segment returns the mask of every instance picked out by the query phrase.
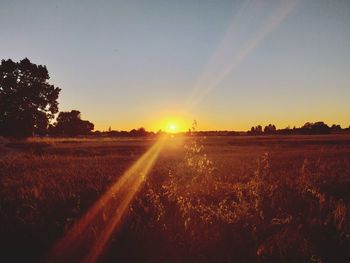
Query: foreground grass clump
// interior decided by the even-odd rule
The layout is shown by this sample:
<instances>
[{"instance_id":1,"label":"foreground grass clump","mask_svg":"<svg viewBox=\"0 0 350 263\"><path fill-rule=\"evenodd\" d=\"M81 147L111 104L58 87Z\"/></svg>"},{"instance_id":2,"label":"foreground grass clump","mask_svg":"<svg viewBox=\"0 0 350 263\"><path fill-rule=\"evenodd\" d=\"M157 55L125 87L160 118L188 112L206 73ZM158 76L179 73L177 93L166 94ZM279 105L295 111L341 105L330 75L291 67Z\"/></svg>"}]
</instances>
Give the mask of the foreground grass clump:
<instances>
[{"instance_id":1,"label":"foreground grass clump","mask_svg":"<svg viewBox=\"0 0 350 263\"><path fill-rule=\"evenodd\" d=\"M4 252L0 257L11 259L19 257L19 260L34 261L40 257L64 232L70 228L73 224L92 204L149 146L152 142L122 140L118 141L107 141L51 140L44 139L44 141L34 142L36 141L9 143L11 152L0 160L0 178L1 182L0 203L0 241ZM52 146L40 147L44 143L48 143ZM23 253L16 253L19 249Z\"/></svg>"},{"instance_id":2,"label":"foreground grass clump","mask_svg":"<svg viewBox=\"0 0 350 263\"><path fill-rule=\"evenodd\" d=\"M169 172L162 185L149 183L133 207L134 214L148 214L135 220L129 219L140 243L150 235L153 240L166 240L172 244L164 250L172 254L171 258L179 262L190 261L207 262L262 262L347 262L350 258L350 206L349 202L350 192L350 163L348 158L339 158L323 162L319 159L313 161L303 158L298 169L289 170L295 163L280 167L280 160L276 160L267 152L261 153L255 161L250 161L250 167L240 171L238 162L236 171L226 169L229 165L218 168L210 158L210 148L207 154L203 145L195 139L187 143L183 160L174 162L177 166L169 166ZM218 157L222 160L223 155L217 156L213 153L213 159ZM153 247L155 256L157 248ZM227 175L235 172L235 176Z\"/></svg>"},{"instance_id":3,"label":"foreground grass clump","mask_svg":"<svg viewBox=\"0 0 350 263\"><path fill-rule=\"evenodd\" d=\"M105 262L123 261L136 262L348 262L350 258L350 146L348 138L327 136L303 137L237 137L209 138L191 136L184 138L169 138L153 170L139 191L126 216L121 230L115 234L107 251L99 258ZM1 189L0 200L1 245L4 249L3 258L36 261L76 222L93 203L154 141L140 140L56 140L45 141L50 146L38 148L20 145L15 146L16 151L3 157L0 162ZM43 141L33 141L29 144L43 143Z\"/></svg>"}]
</instances>

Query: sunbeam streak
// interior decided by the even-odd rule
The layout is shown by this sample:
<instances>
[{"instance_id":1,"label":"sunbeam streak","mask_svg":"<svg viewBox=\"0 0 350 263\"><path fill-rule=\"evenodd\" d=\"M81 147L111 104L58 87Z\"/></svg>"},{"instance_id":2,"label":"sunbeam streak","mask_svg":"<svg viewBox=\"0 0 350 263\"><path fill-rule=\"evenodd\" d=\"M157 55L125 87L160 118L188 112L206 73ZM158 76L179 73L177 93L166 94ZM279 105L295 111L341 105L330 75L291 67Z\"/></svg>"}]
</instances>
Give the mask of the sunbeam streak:
<instances>
[{"instance_id":1,"label":"sunbeam streak","mask_svg":"<svg viewBox=\"0 0 350 263\"><path fill-rule=\"evenodd\" d=\"M86 213L73 227L52 249L44 260L46 262L95 262L105 249L112 234L118 230L127 209L136 193L152 168L164 144L165 137L161 137L154 145L131 166L112 186Z\"/></svg>"},{"instance_id":2,"label":"sunbeam streak","mask_svg":"<svg viewBox=\"0 0 350 263\"><path fill-rule=\"evenodd\" d=\"M275 29L282 23L295 8L300 0L280 0L278 4L274 4L269 15L262 18L259 24L254 16L260 17L263 12L262 5L264 1L254 0L245 0L239 10L234 17L223 39L209 61L206 67L200 75L197 80L187 102L186 108L190 111L194 108L231 73L235 70L258 45ZM252 34L247 37L245 30L243 33L242 28L246 29L246 27L251 27Z\"/></svg>"}]
</instances>

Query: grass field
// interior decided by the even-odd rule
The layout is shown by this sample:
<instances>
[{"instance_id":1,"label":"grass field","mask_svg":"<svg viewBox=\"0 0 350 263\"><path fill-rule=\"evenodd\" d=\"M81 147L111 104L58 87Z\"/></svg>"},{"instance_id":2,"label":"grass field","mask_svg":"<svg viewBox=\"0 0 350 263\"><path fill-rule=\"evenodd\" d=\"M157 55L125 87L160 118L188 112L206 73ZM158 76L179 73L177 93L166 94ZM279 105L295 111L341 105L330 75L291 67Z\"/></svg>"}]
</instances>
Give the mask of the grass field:
<instances>
[{"instance_id":1,"label":"grass field","mask_svg":"<svg viewBox=\"0 0 350 263\"><path fill-rule=\"evenodd\" d=\"M0 262L34 262L39 261L76 262L80 261L119 262L350 262L350 135L325 135L321 136L254 136L226 137L170 136L157 146L157 138L117 139L32 139L24 142L1 140L0 145L0 236ZM96 216L84 217L96 204ZM73 229L77 226L85 225L79 233ZM95 257L84 257L91 252ZM152 160L155 164L147 166Z\"/></svg>"}]
</instances>

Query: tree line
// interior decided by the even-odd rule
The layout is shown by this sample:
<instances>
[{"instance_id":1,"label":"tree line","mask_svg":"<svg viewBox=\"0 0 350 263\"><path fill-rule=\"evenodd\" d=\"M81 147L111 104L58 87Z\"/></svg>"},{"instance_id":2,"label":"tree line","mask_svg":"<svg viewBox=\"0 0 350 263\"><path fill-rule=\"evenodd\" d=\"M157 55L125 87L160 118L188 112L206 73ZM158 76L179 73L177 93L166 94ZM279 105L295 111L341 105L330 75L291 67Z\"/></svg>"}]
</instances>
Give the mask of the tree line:
<instances>
[{"instance_id":1,"label":"tree line","mask_svg":"<svg viewBox=\"0 0 350 263\"><path fill-rule=\"evenodd\" d=\"M0 136L23 138L35 135L45 135L49 134L67 136L74 136L84 134L89 134L94 128L94 124L88 121L81 119L81 114L78 110L73 110L69 112L58 112L58 99L61 89L47 82L50 78L46 66L33 64L27 57L19 62L15 62L10 59L1 61L0 70ZM52 122L57 112L58 115L55 122Z\"/></svg>"},{"instance_id":2,"label":"tree line","mask_svg":"<svg viewBox=\"0 0 350 263\"><path fill-rule=\"evenodd\" d=\"M147 131L145 128L141 127L137 129L133 129L129 131L121 130L122 131L112 130L111 128L106 132L95 131L94 134L96 135L112 137L144 137L158 135L163 132L160 131L156 133L155 133L151 131Z\"/></svg>"},{"instance_id":3,"label":"tree line","mask_svg":"<svg viewBox=\"0 0 350 263\"><path fill-rule=\"evenodd\" d=\"M81 120L81 112L77 110L65 111L58 112L58 99L61 89L53 85L48 82L50 78L46 66L33 64L28 58L15 62L10 59L1 60L0 71L0 136L23 138L35 135L41 136L45 135L62 136L93 135L123 137L130 136L135 137L152 136L156 133L146 131L144 128L134 129L130 131L112 131L110 128L108 132L95 131L93 134L94 124L87 120ZM253 126L248 132L222 131L217 131L195 132L204 135L266 135L281 134L285 135L292 134L323 134L349 132L350 128L342 129L340 125L335 124L330 126L321 121L313 123L307 122L301 127L278 129L272 123L263 128L261 125ZM160 130L157 134L162 133Z\"/></svg>"},{"instance_id":4,"label":"tree line","mask_svg":"<svg viewBox=\"0 0 350 263\"><path fill-rule=\"evenodd\" d=\"M271 124L268 125L263 128L261 125L254 126L246 133L249 135L269 135L273 134L288 135L319 135L324 134L339 133L350 132L350 126L344 129L338 124L334 124L329 126L321 120L317 122L307 122L302 126L298 128L294 126L293 128L287 127L283 129L277 129L275 125Z\"/></svg>"},{"instance_id":5,"label":"tree line","mask_svg":"<svg viewBox=\"0 0 350 263\"><path fill-rule=\"evenodd\" d=\"M77 110L65 111L58 112L58 99L61 89L49 83L50 77L46 66L33 64L27 57L17 63L9 59L5 60L1 60L0 71L0 136L20 138L24 138L36 135L41 136L49 135L54 136L69 136L69 137L81 135L105 135L113 137L140 137L156 135L155 133L146 131L143 127L129 131L112 131L111 129L107 132L94 131L94 124L87 120L81 119L81 112Z\"/></svg>"}]
</instances>

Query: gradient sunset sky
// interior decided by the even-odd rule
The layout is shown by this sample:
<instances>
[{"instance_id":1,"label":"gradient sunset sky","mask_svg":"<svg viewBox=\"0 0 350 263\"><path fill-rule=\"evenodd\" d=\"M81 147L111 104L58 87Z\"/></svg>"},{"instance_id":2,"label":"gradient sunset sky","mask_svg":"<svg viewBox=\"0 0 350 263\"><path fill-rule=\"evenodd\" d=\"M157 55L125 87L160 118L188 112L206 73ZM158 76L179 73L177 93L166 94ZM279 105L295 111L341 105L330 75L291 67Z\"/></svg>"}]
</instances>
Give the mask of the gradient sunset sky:
<instances>
[{"instance_id":1,"label":"gradient sunset sky","mask_svg":"<svg viewBox=\"0 0 350 263\"><path fill-rule=\"evenodd\" d=\"M101 0L67 1L0 0L0 58L18 60L27 57L34 63L47 65L51 78L50 82L62 89L59 100L61 111L76 109L82 111L82 117L94 123L96 129L107 130L109 126L117 130L128 130L142 126L149 130L165 129L170 122L176 123L181 131L190 128L192 120L196 119L200 130L248 130L252 125L274 123L279 128L296 125L300 126L308 121L324 121L329 124L337 123L345 127L350 126L350 0L226 0L132 1L107 1Z\"/></svg>"}]
</instances>

